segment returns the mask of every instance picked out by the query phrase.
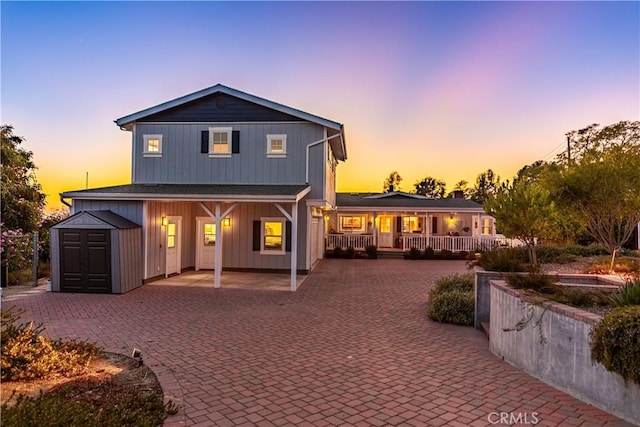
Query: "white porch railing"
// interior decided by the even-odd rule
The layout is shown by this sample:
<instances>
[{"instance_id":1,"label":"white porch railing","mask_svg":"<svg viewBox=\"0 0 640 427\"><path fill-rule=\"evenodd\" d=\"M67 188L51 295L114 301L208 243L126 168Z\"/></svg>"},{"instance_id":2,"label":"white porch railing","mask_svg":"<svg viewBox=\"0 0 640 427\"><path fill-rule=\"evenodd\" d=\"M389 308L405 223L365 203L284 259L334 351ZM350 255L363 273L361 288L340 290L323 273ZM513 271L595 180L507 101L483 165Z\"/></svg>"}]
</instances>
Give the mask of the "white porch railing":
<instances>
[{"instance_id":1,"label":"white porch railing","mask_svg":"<svg viewBox=\"0 0 640 427\"><path fill-rule=\"evenodd\" d=\"M403 243L403 251L408 251L413 248L421 250L425 250L427 247L431 247L434 251L448 250L452 252L456 252L465 251L470 252L476 250L489 250L498 247L511 247L522 246L523 243L518 239L498 238L494 236L475 237L461 236L435 236L413 235L404 235L402 239Z\"/></svg>"},{"instance_id":2,"label":"white porch railing","mask_svg":"<svg viewBox=\"0 0 640 427\"><path fill-rule=\"evenodd\" d=\"M337 247L344 249L351 247L357 250L364 250L368 246L373 245L373 235L359 234L327 234L326 247L328 249L333 249Z\"/></svg>"}]
</instances>

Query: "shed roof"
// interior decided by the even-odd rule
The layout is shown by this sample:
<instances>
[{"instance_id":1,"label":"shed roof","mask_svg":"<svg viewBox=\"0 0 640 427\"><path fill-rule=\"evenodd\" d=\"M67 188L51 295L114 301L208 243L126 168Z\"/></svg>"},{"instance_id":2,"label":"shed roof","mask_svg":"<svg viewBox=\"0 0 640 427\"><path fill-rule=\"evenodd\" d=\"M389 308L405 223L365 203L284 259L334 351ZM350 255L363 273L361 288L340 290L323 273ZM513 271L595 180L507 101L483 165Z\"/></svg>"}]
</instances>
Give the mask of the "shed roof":
<instances>
[{"instance_id":1,"label":"shed roof","mask_svg":"<svg viewBox=\"0 0 640 427\"><path fill-rule=\"evenodd\" d=\"M285 184L281 185L251 184L130 184L77 191L63 192L62 197L76 199L144 200L172 200L195 201L217 201L284 202L298 201L310 191L310 186L306 184Z\"/></svg>"},{"instance_id":2,"label":"shed roof","mask_svg":"<svg viewBox=\"0 0 640 427\"><path fill-rule=\"evenodd\" d=\"M109 210L97 210L93 211L81 211L63 220L54 226L53 228L64 228L72 226L75 228L82 228L86 227L95 228L102 228L101 225L107 228L120 229L140 228L141 226Z\"/></svg>"},{"instance_id":3,"label":"shed roof","mask_svg":"<svg viewBox=\"0 0 640 427\"><path fill-rule=\"evenodd\" d=\"M482 212L483 209L481 205L471 200L451 198L437 199L428 198L423 196L416 197L416 195L396 192L385 195L385 193L336 193L336 204L339 211L342 208L396 208L419 209L429 209L444 210L461 209Z\"/></svg>"}]
</instances>

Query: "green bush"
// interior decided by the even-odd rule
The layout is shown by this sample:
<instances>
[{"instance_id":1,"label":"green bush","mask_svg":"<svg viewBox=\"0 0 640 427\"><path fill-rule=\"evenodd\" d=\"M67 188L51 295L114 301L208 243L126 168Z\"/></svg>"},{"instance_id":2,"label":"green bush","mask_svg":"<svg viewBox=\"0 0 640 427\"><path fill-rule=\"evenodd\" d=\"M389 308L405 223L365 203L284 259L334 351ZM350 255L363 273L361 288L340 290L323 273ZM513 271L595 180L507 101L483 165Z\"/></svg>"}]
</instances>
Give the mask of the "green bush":
<instances>
[{"instance_id":1,"label":"green bush","mask_svg":"<svg viewBox=\"0 0 640 427\"><path fill-rule=\"evenodd\" d=\"M615 259L613 271L617 273L630 273L628 274L640 273L640 263L636 258L619 256ZM589 266L586 269L585 273L590 274L610 274L611 259L607 257L599 259Z\"/></svg>"},{"instance_id":2,"label":"green bush","mask_svg":"<svg viewBox=\"0 0 640 427\"><path fill-rule=\"evenodd\" d=\"M408 258L414 260L419 259L421 258L420 254L420 250L414 247L411 247L409 251Z\"/></svg>"},{"instance_id":3,"label":"green bush","mask_svg":"<svg viewBox=\"0 0 640 427\"><path fill-rule=\"evenodd\" d=\"M507 283L512 287L518 289L525 289L532 290L543 293L553 293L554 287L554 280L549 276L534 272L527 274L510 274L506 279Z\"/></svg>"},{"instance_id":4,"label":"green bush","mask_svg":"<svg viewBox=\"0 0 640 427\"><path fill-rule=\"evenodd\" d=\"M460 260L468 260L469 258L469 252L465 251L460 251L458 255Z\"/></svg>"},{"instance_id":5,"label":"green bush","mask_svg":"<svg viewBox=\"0 0 640 427\"><path fill-rule=\"evenodd\" d=\"M51 426L74 426L91 427L114 426L160 426L166 417L167 409L160 394L146 395L139 393L125 394L119 396L117 404L103 404L99 402L75 401L73 386L63 386L61 390L54 393L41 394L36 397L19 396L14 406L2 405L2 427Z\"/></svg>"},{"instance_id":6,"label":"green bush","mask_svg":"<svg viewBox=\"0 0 640 427\"><path fill-rule=\"evenodd\" d=\"M574 245L568 246L564 248L565 252L569 253L569 254L581 257L595 256L600 255L608 255L608 251L601 246L594 244L586 246L578 245Z\"/></svg>"},{"instance_id":7,"label":"green bush","mask_svg":"<svg viewBox=\"0 0 640 427\"><path fill-rule=\"evenodd\" d=\"M525 250L521 248L504 248L502 249L496 249L481 253L479 257L474 263L488 271L509 272L522 272L526 271L526 265L527 255Z\"/></svg>"},{"instance_id":8,"label":"green bush","mask_svg":"<svg viewBox=\"0 0 640 427\"><path fill-rule=\"evenodd\" d=\"M471 273L466 274L456 274L442 277L436 280L435 286L430 293L440 293L454 291L473 292L474 288L475 276Z\"/></svg>"},{"instance_id":9,"label":"green bush","mask_svg":"<svg viewBox=\"0 0 640 427\"><path fill-rule=\"evenodd\" d=\"M556 285L552 294L547 296L552 300L558 302L576 307L608 306L611 291L582 289Z\"/></svg>"},{"instance_id":10,"label":"green bush","mask_svg":"<svg viewBox=\"0 0 640 427\"><path fill-rule=\"evenodd\" d=\"M429 246L422 252L421 257L424 259L434 259L435 255L435 252L433 248Z\"/></svg>"},{"instance_id":11,"label":"green bush","mask_svg":"<svg viewBox=\"0 0 640 427\"><path fill-rule=\"evenodd\" d=\"M452 259L453 258L453 254L452 251L445 249L443 249L440 253L440 255L441 259L446 260Z\"/></svg>"},{"instance_id":12,"label":"green bush","mask_svg":"<svg viewBox=\"0 0 640 427\"><path fill-rule=\"evenodd\" d=\"M640 279L636 279L632 281L629 281L622 287L617 291L611 295L610 300L610 304L615 307L619 307L631 305L640 305Z\"/></svg>"},{"instance_id":13,"label":"green bush","mask_svg":"<svg viewBox=\"0 0 640 427\"><path fill-rule=\"evenodd\" d=\"M438 293L433 291L430 295L429 300L428 316L432 319L439 322L463 325L473 325L474 321L474 296L473 292L468 292L456 290Z\"/></svg>"},{"instance_id":14,"label":"green bush","mask_svg":"<svg viewBox=\"0 0 640 427\"><path fill-rule=\"evenodd\" d=\"M601 363L607 370L618 373L625 379L640 384L640 306L636 305L616 308L604 315L601 321L594 326L591 333L591 356L593 361Z\"/></svg>"},{"instance_id":15,"label":"green bush","mask_svg":"<svg viewBox=\"0 0 640 427\"><path fill-rule=\"evenodd\" d=\"M3 381L41 379L77 375L85 371L86 367L99 351L98 347L89 343L73 341L51 340L40 334L45 330L42 324L34 327L33 322L22 324L15 324L22 313L12 309L2 311L1 348L2 358L0 362L0 379Z\"/></svg>"},{"instance_id":16,"label":"green bush","mask_svg":"<svg viewBox=\"0 0 640 427\"><path fill-rule=\"evenodd\" d=\"M344 252L341 247L337 246L336 246L333 251L333 252L332 256L335 258L343 258L344 256Z\"/></svg>"},{"instance_id":17,"label":"green bush","mask_svg":"<svg viewBox=\"0 0 640 427\"><path fill-rule=\"evenodd\" d=\"M344 257L348 259L352 259L355 258L356 254L356 252L354 248L353 247L349 247L345 250L344 255Z\"/></svg>"},{"instance_id":18,"label":"green bush","mask_svg":"<svg viewBox=\"0 0 640 427\"><path fill-rule=\"evenodd\" d=\"M377 247L374 245L369 245L365 247L365 251L367 255L370 259L376 259L378 258Z\"/></svg>"}]
</instances>

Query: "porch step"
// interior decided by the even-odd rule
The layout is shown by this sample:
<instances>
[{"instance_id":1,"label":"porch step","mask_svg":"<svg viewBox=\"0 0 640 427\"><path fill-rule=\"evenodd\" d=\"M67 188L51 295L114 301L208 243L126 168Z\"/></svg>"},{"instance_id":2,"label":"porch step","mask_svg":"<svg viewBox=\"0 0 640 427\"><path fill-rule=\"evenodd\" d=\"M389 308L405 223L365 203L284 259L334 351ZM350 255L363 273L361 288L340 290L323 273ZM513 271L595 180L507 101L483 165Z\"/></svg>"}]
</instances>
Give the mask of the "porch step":
<instances>
[{"instance_id":1,"label":"porch step","mask_svg":"<svg viewBox=\"0 0 640 427\"><path fill-rule=\"evenodd\" d=\"M481 328L487 337L488 339L490 336L490 323L488 322L481 322Z\"/></svg>"}]
</instances>

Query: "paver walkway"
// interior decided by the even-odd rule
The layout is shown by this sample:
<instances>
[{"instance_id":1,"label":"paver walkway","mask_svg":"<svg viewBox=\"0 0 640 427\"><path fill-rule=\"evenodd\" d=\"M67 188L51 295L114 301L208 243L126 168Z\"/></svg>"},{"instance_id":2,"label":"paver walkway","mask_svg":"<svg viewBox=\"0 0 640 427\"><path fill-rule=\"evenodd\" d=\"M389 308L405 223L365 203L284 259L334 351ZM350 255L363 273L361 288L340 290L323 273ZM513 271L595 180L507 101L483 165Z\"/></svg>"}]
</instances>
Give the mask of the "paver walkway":
<instances>
[{"instance_id":1,"label":"paver walkway","mask_svg":"<svg viewBox=\"0 0 640 427\"><path fill-rule=\"evenodd\" d=\"M148 285L122 296L48 293L44 292L10 302L28 310L24 318L44 322L50 335L95 340L107 350L128 354L134 346L141 349L146 363L157 373L167 393L182 403L184 410L168 421L170 425L208 426L255 425L331 425L479 426L498 425L500 412L520 415L520 421L545 425L629 425L530 377L489 353L487 338L472 328L440 324L430 321L425 314L425 301L434 280L443 275L467 270L461 261L347 260L324 260L296 293L198 287Z\"/></svg>"}]
</instances>

